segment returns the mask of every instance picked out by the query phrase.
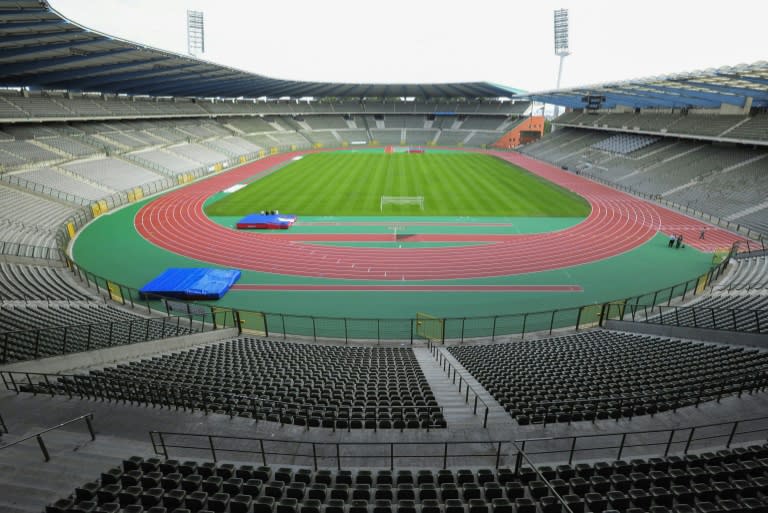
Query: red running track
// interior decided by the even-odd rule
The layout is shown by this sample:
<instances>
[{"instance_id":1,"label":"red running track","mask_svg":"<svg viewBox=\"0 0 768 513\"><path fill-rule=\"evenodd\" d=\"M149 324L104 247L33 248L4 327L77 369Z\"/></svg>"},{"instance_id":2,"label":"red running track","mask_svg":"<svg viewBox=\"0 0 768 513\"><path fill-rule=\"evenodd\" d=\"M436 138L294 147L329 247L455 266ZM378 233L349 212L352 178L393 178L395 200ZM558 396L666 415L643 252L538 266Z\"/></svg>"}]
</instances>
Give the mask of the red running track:
<instances>
[{"instance_id":1,"label":"red running track","mask_svg":"<svg viewBox=\"0 0 768 513\"><path fill-rule=\"evenodd\" d=\"M423 292L556 292L580 292L584 289L577 285L447 285L411 284L373 285L331 284L324 285L308 284L237 284L232 286L230 290L289 291L346 291L391 292L416 291Z\"/></svg>"},{"instance_id":2,"label":"red running track","mask_svg":"<svg viewBox=\"0 0 768 513\"><path fill-rule=\"evenodd\" d=\"M137 231L148 241L162 248L187 257L224 266L270 273L342 279L387 280L428 280L474 278L520 274L570 267L616 256L647 242L660 230L666 233L682 233L686 244L707 249L726 247L740 238L723 230L708 226L705 242L696 240L704 223L644 201L547 164L518 154L489 152L497 157L522 167L585 198L593 208L588 217L576 226L555 232L494 237L493 243L480 246L418 248L382 248L323 246L301 243L301 236L263 234L233 230L216 224L205 216L202 206L208 197L226 188L293 158L297 153L272 156L182 188L155 199L139 210L134 221ZM338 240L350 240L350 235L340 234ZM324 240L334 240L332 234Z\"/></svg>"}]
</instances>

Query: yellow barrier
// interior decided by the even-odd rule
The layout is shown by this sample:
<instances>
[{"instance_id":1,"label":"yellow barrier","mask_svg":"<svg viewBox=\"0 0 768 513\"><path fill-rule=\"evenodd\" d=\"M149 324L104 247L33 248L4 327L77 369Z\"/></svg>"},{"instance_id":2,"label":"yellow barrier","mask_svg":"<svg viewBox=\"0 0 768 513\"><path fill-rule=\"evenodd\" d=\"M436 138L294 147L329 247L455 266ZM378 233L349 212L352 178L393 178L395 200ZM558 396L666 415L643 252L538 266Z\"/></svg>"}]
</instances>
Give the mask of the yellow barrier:
<instances>
[{"instance_id":1,"label":"yellow barrier","mask_svg":"<svg viewBox=\"0 0 768 513\"><path fill-rule=\"evenodd\" d=\"M704 290L708 284L708 274L701 275L698 279L696 287L696 294L699 294L704 291Z\"/></svg>"},{"instance_id":2,"label":"yellow barrier","mask_svg":"<svg viewBox=\"0 0 768 513\"><path fill-rule=\"evenodd\" d=\"M67 232L70 238L74 238L76 231L75 227L73 222L68 222L66 225Z\"/></svg>"},{"instance_id":3,"label":"yellow barrier","mask_svg":"<svg viewBox=\"0 0 768 513\"><path fill-rule=\"evenodd\" d=\"M416 317L417 321L416 326L416 332L418 336L436 342L440 342L444 340L444 320L425 313L417 312Z\"/></svg>"},{"instance_id":4,"label":"yellow barrier","mask_svg":"<svg viewBox=\"0 0 768 513\"><path fill-rule=\"evenodd\" d=\"M107 281L107 287L109 291L110 297L113 301L119 302L123 303L123 299L121 291L120 286L110 281Z\"/></svg>"},{"instance_id":5,"label":"yellow barrier","mask_svg":"<svg viewBox=\"0 0 768 513\"><path fill-rule=\"evenodd\" d=\"M251 333L262 335L266 335L266 320L264 314L259 312L240 311L240 321L242 330Z\"/></svg>"}]
</instances>

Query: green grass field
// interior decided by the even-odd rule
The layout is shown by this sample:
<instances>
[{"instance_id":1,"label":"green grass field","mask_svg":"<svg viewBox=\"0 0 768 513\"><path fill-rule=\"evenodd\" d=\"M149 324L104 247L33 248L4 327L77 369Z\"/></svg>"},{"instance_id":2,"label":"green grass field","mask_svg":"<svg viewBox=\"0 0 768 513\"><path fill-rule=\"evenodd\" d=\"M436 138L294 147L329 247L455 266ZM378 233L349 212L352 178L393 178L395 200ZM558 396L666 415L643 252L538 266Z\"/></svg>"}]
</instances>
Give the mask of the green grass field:
<instances>
[{"instance_id":1,"label":"green grass field","mask_svg":"<svg viewBox=\"0 0 768 513\"><path fill-rule=\"evenodd\" d=\"M209 216L240 216L264 210L273 210L303 216L369 216L388 215L459 216L582 217L588 215L590 208L585 200L524 170L488 155L465 153L394 154L337 152L312 154L290 164L276 172L255 181L239 191L229 194L205 207ZM381 211L379 199L383 196L424 196L424 211L416 205L387 205Z\"/></svg>"}]
</instances>

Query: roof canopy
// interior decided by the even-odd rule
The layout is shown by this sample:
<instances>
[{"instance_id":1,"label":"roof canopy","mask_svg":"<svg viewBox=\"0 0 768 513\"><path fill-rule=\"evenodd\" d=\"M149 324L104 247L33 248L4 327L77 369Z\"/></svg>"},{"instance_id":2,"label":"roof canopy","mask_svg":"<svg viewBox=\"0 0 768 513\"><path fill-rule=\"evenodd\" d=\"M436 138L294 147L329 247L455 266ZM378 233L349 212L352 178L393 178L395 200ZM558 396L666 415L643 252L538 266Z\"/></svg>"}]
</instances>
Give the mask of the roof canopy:
<instances>
[{"instance_id":1,"label":"roof canopy","mask_svg":"<svg viewBox=\"0 0 768 513\"><path fill-rule=\"evenodd\" d=\"M724 105L731 105L742 108L749 107L768 107L768 62L761 61L750 65L742 65L644 78L564 89L532 93L527 96L537 101L579 109L586 108L590 102L593 107L599 104L600 108L613 108L620 105L636 108L698 108L717 109Z\"/></svg>"},{"instance_id":2,"label":"roof canopy","mask_svg":"<svg viewBox=\"0 0 768 513\"><path fill-rule=\"evenodd\" d=\"M51 8L45 0L0 0L0 87L34 87L46 89L138 95L196 97L248 98L311 97L458 97L479 98L512 97L521 91L484 82L432 84L378 84L328 83L274 79L190 57L159 50L99 33L72 22Z\"/></svg>"}]
</instances>

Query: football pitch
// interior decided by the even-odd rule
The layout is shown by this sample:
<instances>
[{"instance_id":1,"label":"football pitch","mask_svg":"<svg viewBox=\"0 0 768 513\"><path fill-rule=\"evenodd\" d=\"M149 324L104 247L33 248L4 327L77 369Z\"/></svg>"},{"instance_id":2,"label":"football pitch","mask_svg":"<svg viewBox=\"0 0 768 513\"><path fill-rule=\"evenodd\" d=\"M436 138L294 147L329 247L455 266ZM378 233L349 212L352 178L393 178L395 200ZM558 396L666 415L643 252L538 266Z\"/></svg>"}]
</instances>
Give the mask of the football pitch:
<instances>
[{"instance_id":1,"label":"football pitch","mask_svg":"<svg viewBox=\"0 0 768 513\"><path fill-rule=\"evenodd\" d=\"M332 152L306 155L273 173L258 179L236 192L228 194L206 206L206 213L211 216L242 216L264 210L275 210L300 216L406 216L583 217L589 214L590 206L584 199L520 168L488 155L456 152L452 153L430 152L421 154L370 152ZM408 197L423 197L423 207L415 204L381 204L381 196Z\"/></svg>"}]
</instances>

